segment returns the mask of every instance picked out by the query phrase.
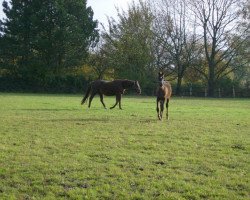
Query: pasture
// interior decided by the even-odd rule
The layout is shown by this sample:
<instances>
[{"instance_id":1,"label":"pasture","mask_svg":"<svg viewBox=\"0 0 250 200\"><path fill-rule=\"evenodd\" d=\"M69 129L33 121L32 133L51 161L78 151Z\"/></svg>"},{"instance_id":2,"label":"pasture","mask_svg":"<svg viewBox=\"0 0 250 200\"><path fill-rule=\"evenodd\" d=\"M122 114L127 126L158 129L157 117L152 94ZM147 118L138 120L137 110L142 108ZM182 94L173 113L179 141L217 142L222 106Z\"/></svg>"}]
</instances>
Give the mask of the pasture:
<instances>
[{"instance_id":1,"label":"pasture","mask_svg":"<svg viewBox=\"0 0 250 200\"><path fill-rule=\"evenodd\" d=\"M125 95L122 100L123 111L116 108L112 110L104 110L97 96L93 99L91 109L80 105L82 96L78 95L9 94L0 92L0 199L228 199L249 199L250 195L249 155L250 147L250 99L211 99L171 98L169 106L169 113L170 119L167 123L165 113L162 121L157 120L155 98L138 96L130 97ZM115 97L103 97L108 108L115 103Z\"/></svg>"}]
</instances>

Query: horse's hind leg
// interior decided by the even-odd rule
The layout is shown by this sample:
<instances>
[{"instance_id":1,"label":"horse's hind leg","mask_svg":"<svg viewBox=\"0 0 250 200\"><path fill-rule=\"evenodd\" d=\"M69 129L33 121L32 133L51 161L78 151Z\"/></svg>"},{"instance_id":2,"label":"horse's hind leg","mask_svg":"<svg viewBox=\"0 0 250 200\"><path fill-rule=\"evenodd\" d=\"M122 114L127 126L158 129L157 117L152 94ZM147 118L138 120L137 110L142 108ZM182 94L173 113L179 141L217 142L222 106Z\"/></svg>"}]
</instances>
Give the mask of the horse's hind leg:
<instances>
[{"instance_id":1,"label":"horse's hind leg","mask_svg":"<svg viewBox=\"0 0 250 200\"><path fill-rule=\"evenodd\" d=\"M100 100L105 109L106 109L106 107L103 100L103 94L99 94L100 96Z\"/></svg>"},{"instance_id":2,"label":"horse's hind leg","mask_svg":"<svg viewBox=\"0 0 250 200\"><path fill-rule=\"evenodd\" d=\"M169 102L169 99L167 99L166 104L166 117L168 121L169 119L168 110L169 104L168 106Z\"/></svg>"},{"instance_id":3,"label":"horse's hind leg","mask_svg":"<svg viewBox=\"0 0 250 200\"><path fill-rule=\"evenodd\" d=\"M91 93L91 95L89 99L89 104L88 106L90 109L91 103L96 93Z\"/></svg>"}]
</instances>

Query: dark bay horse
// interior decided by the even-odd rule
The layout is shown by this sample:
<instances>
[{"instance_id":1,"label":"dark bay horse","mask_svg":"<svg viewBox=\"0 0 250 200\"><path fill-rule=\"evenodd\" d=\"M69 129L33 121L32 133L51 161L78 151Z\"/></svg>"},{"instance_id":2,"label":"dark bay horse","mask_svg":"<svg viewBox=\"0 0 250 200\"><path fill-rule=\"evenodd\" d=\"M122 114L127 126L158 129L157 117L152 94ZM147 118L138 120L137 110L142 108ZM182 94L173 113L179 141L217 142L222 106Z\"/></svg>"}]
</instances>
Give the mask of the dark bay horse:
<instances>
[{"instance_id":1,"label":"dark bay horse","mask_svg":"<svg viewBox=\"0 0 250 200\"><path fill-rule=\"evenodd\" d=\"M166 100L166 115L167 119L169 119L168 112L168 106L170 98L172 93L172 89L170 84L169 82L164 80L164 73L160 72L158 74L158 78L159 84L157 88L157 106L156 108L159 120L163 119L162 118L164 108L164 104ZM159 107L159 103L160 105L160 110Z\"/></svg>"},{"instance_id":2,"label":"dark bay horse","mask_svg":"<svg viewBox=\"0 0 250 200\"><path fill-rule=\"evenodd\" d=\"M141 89L138 81L134 81L125 79L124 80L120 80L108 81L100 80L92 81L88 87L86 94L83 99L82 98L81 104L84 104L88 98L89 96L89 103L88 107L90 108L92 100L96 94L99 94L100 98L100 100L105 109L106 109L106 107L103 101L103 97L104 95L109 96L116 96L116 103L109 109L113 109L119 102L119 108L122 109L121 106L121 97L125 90L131 88L136 90L138 94L141 94Z\"/></svg>"}]
</instances>

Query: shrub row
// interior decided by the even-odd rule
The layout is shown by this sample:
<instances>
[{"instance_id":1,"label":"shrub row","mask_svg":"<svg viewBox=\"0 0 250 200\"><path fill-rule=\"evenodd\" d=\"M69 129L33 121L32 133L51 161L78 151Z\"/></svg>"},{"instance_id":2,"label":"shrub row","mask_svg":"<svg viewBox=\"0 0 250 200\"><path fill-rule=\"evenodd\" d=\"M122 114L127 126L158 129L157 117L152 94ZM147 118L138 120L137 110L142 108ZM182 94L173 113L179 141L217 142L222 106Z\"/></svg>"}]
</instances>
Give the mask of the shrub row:
<instances>
[{"instance_id":1,"label":"shrub row","mask_svg":"<svg viewBox=\"0 0 250 200\"><path fill-rule=\"evenodd\" d=\"M75 76L71 75L59 76L51 75L44 78L40 80L36 79L29 79L15 78L6 76L0 77L0 92L29 92L40 93L38 92L47 93L82 93L86 90L88 85L91 80L87 79L83 76ZM250 97L250 87L244 87L237 83L227 82L223 82L218 84L215 90L215 97L235 97ZM183 84L181 91L181 96L186 96L205 97L207 87L202 83L195 83L191 84ZM151 96L155 94L157 83L146 83L141 85L142 89L142 94ZM172 82L173 95L175 95L176 84ZM133 94L134 92L128 90L127 94Z\"/></svg>"}]
</instances>

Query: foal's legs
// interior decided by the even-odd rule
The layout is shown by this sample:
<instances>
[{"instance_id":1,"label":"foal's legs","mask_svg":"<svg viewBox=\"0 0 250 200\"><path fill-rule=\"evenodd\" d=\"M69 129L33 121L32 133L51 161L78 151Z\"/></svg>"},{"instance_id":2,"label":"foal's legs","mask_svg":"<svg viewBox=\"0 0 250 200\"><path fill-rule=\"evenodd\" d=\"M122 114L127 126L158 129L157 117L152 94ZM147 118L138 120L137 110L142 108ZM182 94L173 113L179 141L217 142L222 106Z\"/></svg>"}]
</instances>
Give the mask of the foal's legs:
<instances>
[{"instance_id":1,"label":"foal's legs","mask_svg":"<svg viewBox=\"0 0 250 200\"><path fill-rule=\"evenodd\" d=\"M160 103L160 110L161 108L160 112L161 120L162 118L162 117L164 109L164 104L165 100L161 100Z\"/></svg>"},{"instance_id":2,"label":"foal's legs","mask_svg":"<svg viewBox=\"0 0 250 200\"><path fill-rule=\"evenodd\" d=\"M169 120L168 109L169 99L167 99L166 104L166 116L167 120Z\"/></svg>"},{"instance_id":3,"label":"foal's legs","mask_svg":"<svg viewBox=\"0 0 250 200\"><path fill-rule=\"evenodd\" d=\"M120 105L119 101L120 103L121 98L121 94L117 94L116 97L116 103L114 104L115 105L109 108L111 109L115 108L118 103L119 103L119 105L120 109L121 109Z\"/></svg>"},{"instance_id":4,"label":"foal's legs","mask_svg":"<svg viewBox=\"0 0 250 200\"><path fill-rule=\"evenodd\" d=\"M106 109L106 107L103 100L103 94L100 93L99 96L100 94L100 100L105 109Z\"/></svg>"},{"instance_id":5,"label":"foal's legs","mask_svg":"<svg viewBox=\"0 0 250 200\"><path fill-rule=\"evenodd\" d=\"M160 101L157 97L156 108L159 121L160 119L161 121L161 117L159 113L159 101Z\"/></svg>"}]
</instances>

